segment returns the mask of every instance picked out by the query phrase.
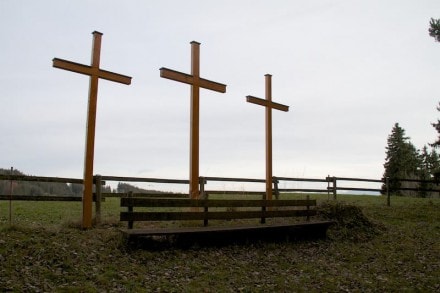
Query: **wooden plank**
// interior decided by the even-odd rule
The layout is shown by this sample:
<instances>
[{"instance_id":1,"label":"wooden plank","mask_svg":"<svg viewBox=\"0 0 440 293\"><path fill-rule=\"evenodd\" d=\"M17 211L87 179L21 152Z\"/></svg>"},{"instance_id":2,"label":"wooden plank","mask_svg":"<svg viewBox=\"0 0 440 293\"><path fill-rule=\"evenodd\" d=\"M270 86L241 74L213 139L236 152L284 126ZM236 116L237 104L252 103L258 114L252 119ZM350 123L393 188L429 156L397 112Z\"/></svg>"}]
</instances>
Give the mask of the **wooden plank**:
<instances>
[{"instance_id":1,"label":"wooden plank","mask_svg":"<svg viewBox=\"0 0 440 293\"><path fill-rule=\"evenodd\" d=\"M151 192L153 193L134 193L133 192L132 197L155 198L180 198L185 199L189 198L189 194L173 193L157 193ZM123 198L127 196L127 193L103 193L101 194L105 197L112 197Z\"/></svg>"},{"instance_id":2,"label":"wooden plank","mask_svg":"<svg viewBox=\"0 0 440 293\"><path fill-rule=\"evenodd\" d=\"M15 201L79 201L77 202L82 201L82 197L80 196L41 196L21 195L12 195L12 200ZM10 199L10 195L0 195L0 200L8 200Z\"/></svg>"},{"instance_id":3,"label":"wooden plank","mask_svg":"<svg viewBox=\"0 0 440 293\"><path fill-rule=\"evenodd\" d=\"M335 177L337 181L352 181L369 182L373 182L382 183L385 182L381 179L371 179L355 178L339 177ZM417 181L419 181L418 179Z\"/></svg>"},{"instance_id":4,"label":"wooden plank","mask_svg":"<svg viewBox=\"0 0 440 293\"><path fill-rule=\"evenodd\" d=\"M337 190L355 191L365 191L378 192L382 191L382 189L368 188L363 188L347 187L336 187ZM334 188L330 188L331 191Z\"/></svg>"},{"instance_id":5,"label":"wooden plank","mask_svg":"<svg viewBox=\"0 0 440 293\"><path fill-rule=\"evenodd\" d=\"M53 58L53 67L70 71L86 75L94 75L104 79L125 84L131 84L131 77L104 70L90 66L58 58Z\"/></svg>"},{"instance_id":6,"label":"wooden plank","mask_svg":"<svg viewBox=\"0 0 440 293\"><path fill-rule=\"evenodd\" d=\"M0 174L0 180L8 180L19 181L40 182L46 182L67 183L72 183L83 184L83 179L64 178L60 177L50 177L38 176L18 175Z\"/></svg>"},{"instance_id":7,"label":"wooden plank","mask_svg":"<svg viewBox=\"0 0 440 293\"><path fill-rule=\"evenodd\" d=\"M120 221L167 221L188 220L204 220L204 213L200 212L120 212Z\"/></svg>"},{"instance_id":8,"label":"wooden plank","mask_svg":"<svg viewBox=\"0 0 440 293\"><path fill-rule=\"evenodd\" d=\"M315 227L327 229L327 228L336 222L330 221L318 221L316 222L305 222L289 224L256 225L236 226L222 226L200 227L185 227L175 228L131 229L124 229L120 230L127 236L132 237L158 236L171 235L187 235L204 234L209 235L210 233L221 232L231 232L235 231L238 232L242 232L256 230L264 231L265 230L273 230L295 228L306 228L306 229Z\"/></svg>"},{"instance_id":9,"label":"wooden plank","mask_svg":"<svg viewBox=\"0 0 440 293\"><path fill-rule=\"evenodd\" d=\"M173 179L167 179L153 178L133 177L112 176L102 176L102 180L111 181L132 182L143 182L164 183L185 184L189 184L189 180Z\"/></svg>"},{"instance_id":10,"label":"wooden plank","mask_svg":"<svg viewBox=\"0 0 440 293\"><path fill-rule=\"evenodd\" d=\"M54 58L53 61L53 67L70 71L86 75L91 75L92 71L92 67L90 66L81 64L58 58Z\"/></svg>"},{"instance_id":11,"label":"wooden plank","mask_svg":"<svg viewBox=\"0 0 440 293\"><path fill-rule=\"evenodd\" d=\"M300 178L282 177L274 177L274 180L287 181L291 181L298 182L296 181L303 182L329 182L325 179L316 179L304 178Z\"/></svg>"},{"instance_id":12,"label":"wooden plank","mask_svg":"<svg viewBox=\"0 0 440 293\"><path fill-rule=\"evenodd\" d=\"M266 193L263 191L245 191L235 190L230 191L218 190L205 190L205 193L211 195L211 194L220 195L224 194L233 195L239 195L237 196L246 195L263 195Z\"/></svg>"},{"instance_id":13,"label":"wooden plank","mask_svg":"<svg viewBox=\"0 0 440 293\"><path fill-rule=\"evenodd\" d=\"M207 180L205 181L217 181L224 182L222 181L229 182L243 182L260 183L265 183L265 179L260 179L242 178L234 178L216 177L203 177Z\"/></svg>"},{"instance_id":14,"label":"wooden plank","mask_svg":"<svg viewBox=\"0 0 440 293\"><path fill-rule=\"evenodd\" d=\"M316 215L316 210L283 210L263 211L260 210L256 211L233 211L211 212L194 212L190 211L186 212L120 212L120 221L168 221L191 220L202 220L206 219L211 220L221 220L244 219L260 218L265 217L265 218L288 217L303 217Z\"/></svg>"},{"instance_id":15,"label":"wooden plank","mask_svg":"<svg viewBox=\"0 0 440 293\"><path fill-rule=\"evenodd\" d=\"M259 98L251 96L247 96L247 102L248 102L256 104L263 106L268 107L286 112L289 110L289 106L288 106L274 102Z\"/></svg>"},{"instance_id":16,"label":"wooden plank","mask_svg":"<svg viewBox=\"0 0 440 293\"><path fill-rule=\"evenodd\" d=\"M121 198L121 206L124 207L132 206L137 207L203 207L202 200L181 199L159 198L129 198L123 197L125 198Z\"/></svg>"},{"instance_id":17,"label":"wooden plank","mask_svg":"<svg viewBox=\"0 0 440 293\"><path fill-rule=\"evenodd\" d=\"M316 200L239 200L209 200L202 199L198 200L188 199L155 198L154 198L121 198L121 206L125 207L129 206L142 207L276 207L299 206L316 206Z\"/></svg>"},{"instance_id":18,"label":"wooden plank","mask_svg":"<svg viewBox=\"0 0 440 293\"><path fill-rule=\"evenodd\" d=\"M295 188L289 189L278 189L280 193L281 192L298 192L321 193L327 193L329 189L332 190L334 189L331 187L328 189L293 189Z\"/></svg>"},{"instance_id":19,"label":"wooden plank","mask_svg":"<svg viewBox=\"0 0 440 293\"><path fill-rule=\"evenodd\" d=\"M40 195L12 195L12 200L15 201L70 201L75 202L82 201L82 196L61 196L53 195L55 196L46 195L48 196ZM9 195L0 195L0 200L9 200L11 199ZM93 201L96 202L96 194L93 194ZM102 198L101 201L105 203L105 198Z\"/></svg>"},{"instance_id":20,"label":"wooden plank","mask_svg":"<svg viewBox=\"0 0 440 293\"><path fill-rule=\"evenodd\" d=\"M216 82L201 78L198 79L198 84L195 83L193 75L191 75L177 71L162 67L161 69L160 67L160 77L165 78L176 81L192 85L197 85L203 88L208 89L219 92L224 93L226 92L226 86L227 85Z\"/></svg>"}]
</instances>

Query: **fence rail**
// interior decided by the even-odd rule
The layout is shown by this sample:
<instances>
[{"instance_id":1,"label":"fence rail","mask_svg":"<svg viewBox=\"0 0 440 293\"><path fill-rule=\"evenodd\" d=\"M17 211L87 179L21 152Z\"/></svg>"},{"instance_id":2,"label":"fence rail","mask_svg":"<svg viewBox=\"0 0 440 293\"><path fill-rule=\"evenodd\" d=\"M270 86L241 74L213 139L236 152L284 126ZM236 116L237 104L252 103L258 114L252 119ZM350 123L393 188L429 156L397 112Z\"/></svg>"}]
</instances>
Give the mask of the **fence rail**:
<instances>
[{"instance_id":1,"label":"fence rail","mask_svg":"<svg viewBox=\"0 0 440 293\"><path fill-rule=\"evenodd\" d=\"M390 205L389 179L371 179L327 176L326 178L305 178L273 177L273 184L274 194L278 200L280 193L294 192L305 193L323 193L332 194L336 201L338 191L375 192L383 192L383 187L379 188L352 186L338 186L338 183L343 182L383 183L387 194L387 205ZM83 184L83 179L71 178L54 177L0 174L0 181L11 181L10 195L0 194L0 200L9 200L9 216L11 222L11 201L82 201L82 196L65 196L43 195L34 196L28 195L18 195L12 193L12 181L18 181ZM107 197L123 197L127 193L107 193L103 192L101 187L109 181L151 183L168 184L181 184L188 185L190 180L173 179L153 178L110 176L95 175L93 181L95 188L93 199L95 203L95 219L96 223L100 223L101 219L101 203ZM205 198L210 194L232 194L236 195L247 194L259 195L265 198L265 192L263 187L261 191L229 190L210 190L205 188L211 182L257 183L265 183L265 179L244 178L207 177L199 177L201 197ZM281 182L305 182L314 183L314 185L326 183L327 187L295 188L278 188ZM140 197L188 197L188 194L179 194L159 193L135 193L131 196ZM421 191L438 192L440 195L440 189L430 188L411 188L405 187L398 190L415 191ZM426 183L438 186L438 182L430 180L399 179L399 181Z\"/></svg>"},{"instance_id":2,"label":"fence rail","mask_svg":"<svg viewBox=\"0 0 440 293\"><path fill-rule=\"evenodd\" d=\"M70 183L83 184L83 179L70 178L56 177L34 176L25 175L11 174L12 175L4 174L0 174L0 180L15 181L21 181L36 182L57 183Z\"/></svg>"},{"instance_id":3,"label":"fence rail","mask_svg":"<svg viewBox=\"0 0 440 293\"><path fill-rule=\"evenodd\" d=\"M280 193L292 192L309 193L332 193L335 199L338 191L342 191L385 192L382 188L377 188L353 186L339 186L339 182L355 182L382 183L387 187L387 179L372 179L328 176L325 178L303 178L277 177L273 177L275 195L278 197ZM94 200L96 203L96 209L100 211L100 202L107 197L120 197L125 195L125 193L105 193L101 192L101 187L108 181L131 182L169 184L189 184L189 180L174 179L112 176L107 176L95 175L94 180L95 187ZM245 178L209 177L200 177L199 180L202 197L206 194L265 194L264 188L260 191L228 190L211 190L205 188L211 182L259 183L265 183L265 179ZM83 179L56 177L0 174L0 181L20 181L39 182L83 184ZM81 201L83 198L76 196L64 196L42 195L34 196L26 195L0 194L0 200L14 200L69 201ZM399 190L425 192L437 192L440 194L439 182L432 180L394 179L403 182L410 182L427 183L435 186L438 188L411 188L405 187L399 188ZM327 187L295 188L279 188L280 182L296 182L327 183ZM169 193L139 193L134 196L146 196L153 197L169 196ZM176 197L189 197L185 194L175 194Z\"/></svg>"}]
</instances>

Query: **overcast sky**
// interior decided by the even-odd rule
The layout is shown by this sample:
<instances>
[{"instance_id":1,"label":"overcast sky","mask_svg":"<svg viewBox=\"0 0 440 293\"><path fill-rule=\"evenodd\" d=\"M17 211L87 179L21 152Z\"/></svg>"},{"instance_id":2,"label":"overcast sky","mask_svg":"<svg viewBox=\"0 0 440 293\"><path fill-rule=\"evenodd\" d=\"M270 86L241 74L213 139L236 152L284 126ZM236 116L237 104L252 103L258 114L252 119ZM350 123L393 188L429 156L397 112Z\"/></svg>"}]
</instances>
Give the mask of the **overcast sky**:
<instances>
[{"instance_id":1,"label":"overcast sky","mask_svg":"<svg viewBox=\"0 0 440 293\"><path fill-rule=\"evenodd\" d=\"M346 177L382 178L387 136L397 121L418 149L438 136L431 124L440 116L436 107L440 99L440 44L428 35L429 19L440 17L440 0L372 0L260 1L254 0L188 1L38 1L0 0L0 97L2 113L0 120L0 168L12 167L32 175L82 178L89 77L52 67L52 59L56 57L90 65L93 30L103 32L100 68L134 77L130 86L101 80L99 85L94 174L187 179L189 171L189 126L190 86L159 77L159 68L164 67L190 73L190 41L201 42L201 77L228 85L226 94L201 89L200 176L265 178L264 108L245 101L246 94L264 98L264 74L272 74L273 100L290 106L290 112L273 111L273 172L274 176L320 178L328 175Z\"/></svg>"}]
</instances>

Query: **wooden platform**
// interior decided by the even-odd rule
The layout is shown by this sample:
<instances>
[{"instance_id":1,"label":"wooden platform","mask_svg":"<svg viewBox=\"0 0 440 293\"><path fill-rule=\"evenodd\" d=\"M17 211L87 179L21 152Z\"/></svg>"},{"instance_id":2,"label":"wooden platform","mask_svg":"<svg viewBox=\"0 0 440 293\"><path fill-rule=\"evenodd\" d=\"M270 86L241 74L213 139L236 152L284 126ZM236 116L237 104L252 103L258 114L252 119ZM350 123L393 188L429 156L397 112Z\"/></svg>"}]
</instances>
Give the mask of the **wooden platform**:
<instances>
[{"instance_id":1,"label":"wooden platform","mask_svg":"<svg viewBox=\"0 0 440 293\"><path fill-rule=\"evenodd\" d=\"M322 239L326 237L326 230L335 222L329 221L317 221L315 222L305 222L289 224L271 224L267 225L263 224L248 226L226 226L192 227L149 229L123 229L122 232L127 239L132 241L138 239L153 238L159 236L175 240L180 240L186 242L199 242L217 244L231 243L245 241L283 240L300 239Z\"/></svg>"}]
</instances>

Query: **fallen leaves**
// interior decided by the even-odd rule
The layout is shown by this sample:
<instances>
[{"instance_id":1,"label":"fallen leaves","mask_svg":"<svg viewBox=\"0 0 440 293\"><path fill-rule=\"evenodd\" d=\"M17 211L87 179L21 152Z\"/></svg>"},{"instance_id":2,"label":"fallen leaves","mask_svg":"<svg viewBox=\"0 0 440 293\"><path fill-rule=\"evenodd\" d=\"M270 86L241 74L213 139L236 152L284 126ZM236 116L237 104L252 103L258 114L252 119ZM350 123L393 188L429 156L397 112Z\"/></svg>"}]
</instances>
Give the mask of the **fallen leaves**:
<instances>
[{"instance_id":1,"label":"fallen leaves","mask_svg":"<svg viewBox=\"0 0 440 293\"><path fill-rule=\"evenodd\" d=\"M29 291L36 292L59 291L83 291L87 292L104 291L197 292L250 292L315 291L319 292L392 291L406 290L410 291L433 292L440 290L440 271L439 250L440 236L438 208L417 205L386 210L381 207L369 207L363 216L372 223L381 222L385 228L376 233L361 237L353 238L358 227L352 223L368 223L363 219L350 222L348 218L343 219L345 237L326 241L306 242L259 243L218 247L200 247L189 249L166 249L155 251L127 248L115 226L84 231L70 227L52 228L19 227L0 229L0 291ZM425 215L419 215L419 211L424 211Z\"/></svg>"}]
</instances>

